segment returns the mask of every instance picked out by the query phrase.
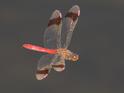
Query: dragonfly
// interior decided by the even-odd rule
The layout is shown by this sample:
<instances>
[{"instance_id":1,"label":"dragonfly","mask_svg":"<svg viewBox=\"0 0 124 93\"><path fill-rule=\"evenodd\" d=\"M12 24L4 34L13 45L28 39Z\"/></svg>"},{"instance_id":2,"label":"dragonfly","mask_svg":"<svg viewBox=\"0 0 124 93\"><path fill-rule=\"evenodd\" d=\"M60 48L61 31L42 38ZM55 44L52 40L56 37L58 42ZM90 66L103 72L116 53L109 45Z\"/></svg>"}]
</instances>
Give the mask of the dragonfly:
<instances>
[{"instance_id":1,"label":"dragonfly","mask_svg":"<svg viewBox=\"0 0 124 93\"><path fill-rule=\"evenodd\" d=\"M73 5L68 11L64 17L63 19L60 11L58 10L54 10L52 14L49 19L48 26L45 31L44 34L44 38L43 36L44 42L44 47L40 46L29 43L24 43L22 46L27 49L39 52L41 52L48 53L44 55L39 59L36 72L36 78L37 80L41 80L47 77L52 68L53 69L56 71L60 72L64 71L65 67L65 60L69 60L70 61L75 62L79 59L79 55L78 55L75 53L71 52L68 48L69 47L73 32L78 20L78 18L80 15L80 7L77 5Z\"/></svg>"}]
</instances>

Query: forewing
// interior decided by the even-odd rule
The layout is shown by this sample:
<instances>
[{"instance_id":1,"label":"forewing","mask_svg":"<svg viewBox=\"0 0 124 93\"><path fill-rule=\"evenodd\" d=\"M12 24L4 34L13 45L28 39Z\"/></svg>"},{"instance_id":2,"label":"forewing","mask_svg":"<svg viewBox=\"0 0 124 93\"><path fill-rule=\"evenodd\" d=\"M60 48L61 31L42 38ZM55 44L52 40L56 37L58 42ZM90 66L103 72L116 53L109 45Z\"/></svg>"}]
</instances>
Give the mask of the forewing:
<instances>
[{"instance_id":1,"label":"forewing","mask_svg":"<svg viewBox=\"0 0 124 93\"><path fill-rule=\"evenodd\" d=\"M55 55L47 54L48 55L43 55L38 62L36 74L36 78L37 80L41 80L47 77L49 72L50 72L51 68L51 62L52 64L54 57L55 59Z\"/></svg>"},{"instance_id":2,"label":"forewing","mask_svg":"<svg viewBox=\"0 0 124 93\"><path fill-rule=\"evenodd\" d=\"M56 71L60 72L64 70L65 68L65 62L64 58L60 57L59 58L58 62L57 62L53 64L52 63L52 68Z\"/></svg>"},{"instance_id":3,"label":"forewing","mask_svg":"<svg viewBox=\"0 0 124 93\"><path fill-rule=\"evenodd\" d=\"M62 36L62 41L61 39L62 45L62 47L67 48L69 46L73 32L78 20L78 18L80 14L80 9L78 5L74 5L67 13L65 16L65 18L63 20Z\"/></svg>"},{"instance_id":4,"label":"forewing","mask_svg":"<svg viewBox=\"0 0 124 93\"><path fill-rule=\"evenodd\" d=\"M46 48L53 49L60 48L61 46L61 41L60 43L61 35L61 28L62 24L61 19L62 21L62 16L59 10L55 10L52 14L49 20L47 29L45 30L44 35L44 45Z\"/></svg>"}]
</instances>

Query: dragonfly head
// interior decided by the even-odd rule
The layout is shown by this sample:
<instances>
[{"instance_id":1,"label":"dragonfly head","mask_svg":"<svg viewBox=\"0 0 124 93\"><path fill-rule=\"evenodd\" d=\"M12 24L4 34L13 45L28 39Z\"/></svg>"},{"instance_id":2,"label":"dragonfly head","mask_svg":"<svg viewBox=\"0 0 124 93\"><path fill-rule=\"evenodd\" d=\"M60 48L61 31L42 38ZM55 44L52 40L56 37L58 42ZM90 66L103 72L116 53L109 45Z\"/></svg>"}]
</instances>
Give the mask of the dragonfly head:
<instances>
[{"instance_id":1,"label":"dragonfly head","mask_svg":"<svg viewBox=\"0 0 124 93\"><path fill-rule=\"evenodd\" d=\"M79 59L79 55L75 54L74 53L71 57L71 60L75 62L76 61Z\"/></svg>"}]
</instances>

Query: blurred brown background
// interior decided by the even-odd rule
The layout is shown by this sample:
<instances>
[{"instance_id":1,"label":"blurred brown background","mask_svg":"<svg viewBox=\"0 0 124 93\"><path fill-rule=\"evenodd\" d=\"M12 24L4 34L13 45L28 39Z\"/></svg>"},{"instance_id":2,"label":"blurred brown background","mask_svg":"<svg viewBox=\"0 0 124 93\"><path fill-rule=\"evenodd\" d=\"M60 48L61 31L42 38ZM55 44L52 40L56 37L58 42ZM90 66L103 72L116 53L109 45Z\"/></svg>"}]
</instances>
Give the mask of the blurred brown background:
<instances>
[{"instance_id":1,"label":"blurred brown background","mask_svg":"<svg viewBox=\"0 0 124 93\"><path fill-rule=\"evenodd\" d=\"M0 3L0 93L124 93L124 1L122 0L64 0L5 0L1 0ZM80 56L80 60L76 63L72 63L68 61L66 63L66 70L60 73L53 71L48 75L50 76L42 81L37 81L35 78L35 72L38 59L45 53L39 53L27 50L22 48L22 44L27 42L31 42L35 44L43 45L43 33L47 25L48 20L50 16L54 9L58 9L64 14L75 4L79 4L81 11L81 15L78 23L74 32L71 44L69 48L74 52L78 53Z\"/></svg>"}]
</instances>

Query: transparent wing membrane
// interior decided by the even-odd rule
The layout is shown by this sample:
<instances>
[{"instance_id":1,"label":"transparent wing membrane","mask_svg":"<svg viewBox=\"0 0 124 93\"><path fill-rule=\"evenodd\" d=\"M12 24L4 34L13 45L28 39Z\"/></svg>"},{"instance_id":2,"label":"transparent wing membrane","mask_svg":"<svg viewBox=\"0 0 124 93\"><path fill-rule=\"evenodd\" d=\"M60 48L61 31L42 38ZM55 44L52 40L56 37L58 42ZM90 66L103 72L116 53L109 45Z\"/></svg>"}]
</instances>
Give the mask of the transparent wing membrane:
<instances>
[{"instance_id":1,"label":"transparent wing membrane","mask_svg":"<svg viewBox=\"0 0 124 93\"><path fill-rule=\"evenodd\" d=\"M55 55L47 54L48 55L43 55L38 62L37 68L36 75L37 80L43 80L41 79L46 78L51 69L51 65L53 58L54 60Z\"/></svg>"},{"instance_id":2,"label":"transparent wing membrane","mask_svg":"<svg viewBox=\"0 0 124 93\"><path fill-rule=\"evenodd\" d=\"M76 5L74 6L69 10L65 16L65 18L63 20L62 34L61 40L62 44L62 47L67 48L68 48L69 45L72 37L73 32L78 20L78 18L80 14L80 10L79 6Z\"/></svg>"},{"instance_id":3,"label":"transparent wing membrane","mask_svg":"<svg viewBox=\"0 0 124 93\"><path fill-rule=\"evenodd\" d=\"M48 54L44 55L40 58L38 62L37 69L40 70L41 68L51 64L53 60L55 57L55 55L51 54Z\"/></svg>"},{"instance_id":4,"label":"transparent wing membrane","mask_svg":"<svg viewBox=\"0 0 124 93\"><path fill-rule=\"evenodd\" d=\"M62 16L59 10L55 10L52 14L49 20L47 29L45 30L44 37L44 46L47 48L54 49L62 47L61 46L61 41L60 43L61 35L61 29L62 23L61 19L62 21Z\"/></svg>"}]
</instances>

